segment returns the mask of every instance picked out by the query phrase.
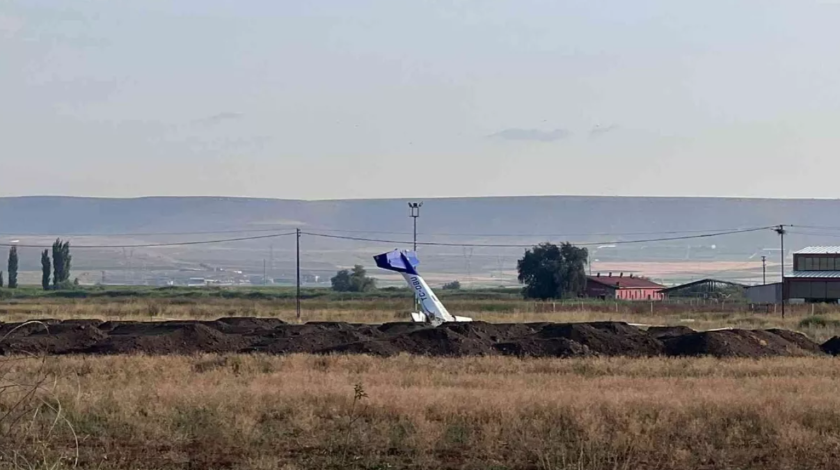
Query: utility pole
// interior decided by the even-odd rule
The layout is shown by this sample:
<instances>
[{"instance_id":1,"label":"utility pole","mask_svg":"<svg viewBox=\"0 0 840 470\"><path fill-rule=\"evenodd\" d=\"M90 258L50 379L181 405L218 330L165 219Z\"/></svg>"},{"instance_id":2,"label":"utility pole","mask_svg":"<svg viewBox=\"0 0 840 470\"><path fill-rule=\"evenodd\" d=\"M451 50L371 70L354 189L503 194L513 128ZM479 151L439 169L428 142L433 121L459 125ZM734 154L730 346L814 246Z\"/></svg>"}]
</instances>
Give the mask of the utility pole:
<instances>
[{"instance_id":1,"label":"utility pole","mask_svg":"<svg viewBox=\"0 0 840 470\"><path fill-rule=\"evenodd\" d=\"M417 249L417 220L420 214L420 209L424 203L421 202L409 202L408 205L410 209L410 216L413 220L413 249L416 255ZM418 311L419 307L418 300L415 294L413 301L414 311Z\"/></svg>"},{"instance_id":2,"label":"utility pole","mask_svg":"<svg viewBox=\"0 0 840 470\"><path fill-rule=\"evenodd\" d=\"M413 218L413 228L414 226L413 235L414 235L413 239L414 241L413 248L416 253L417 249L417 220L420 215L420 209L424 203L421 202L409 202L408 205L410 209L410 217Z\"/></svg>"},{"instance_id":3,"label":"utility pole","mask_svg":"<svg viewBox=\"0 0 840 470\"><path fill-rule=\"evenodd\" d=\"M300 262L300 247L301 231L298 227L296 230L296 317L299 321L301 317L301 285Z\"/></svg>"},{"instance_id":4,"label":"utility pole","mask_svg":"<svg viewBox=\"0 0 840 470\"><path fill-rule=\"evenodd\" d=\"M766 285L766 256L762 255L762 265L763 281L763 285Z\"/></svg>"},{"instance_id":5,"label":"utility pole","mask_svg":"<svg viewBox=\"0 0 840 470\"><path fill-rule=\"evenodd\" d=\"M266 265L266 261L264 258L263 263L263 284L264 286L267 285L267 278Z\"/></svg>"},{"instance_id":6,"label":"utility pole","mask_svg":"<svg viewBox=\"0 0 840 470\"><path fill-rule=\"evenodd\" d=\"M784 236L786 232L785 225L779 225L774 229L776 233L780 235L781 249L780 260L781 258L781 308L782 318L785 319L785 305L786 301L785 288L785 263Z\"/></svg>"}]
</instances>

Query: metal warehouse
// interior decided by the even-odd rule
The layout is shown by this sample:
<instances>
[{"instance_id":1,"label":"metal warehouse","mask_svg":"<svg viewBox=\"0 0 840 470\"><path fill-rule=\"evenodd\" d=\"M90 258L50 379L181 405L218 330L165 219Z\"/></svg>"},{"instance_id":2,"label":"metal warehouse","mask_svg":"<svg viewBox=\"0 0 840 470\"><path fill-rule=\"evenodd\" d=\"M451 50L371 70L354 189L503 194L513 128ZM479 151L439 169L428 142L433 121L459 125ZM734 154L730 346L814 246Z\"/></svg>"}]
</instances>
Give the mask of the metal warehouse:
<instances>
[{"instance_id":1,"label":"metal warehouse","mask_svg":"<svg viewBox=\"0 0 840 470\"><path fill-rule=\"evenodd\" d=\"M809 247L793 253L794 270L791 276L785 277L784 297L790 301L819 302L838 302L840 298L840 246L822 246L818 247Z\"/></svg>"}]
</instances>

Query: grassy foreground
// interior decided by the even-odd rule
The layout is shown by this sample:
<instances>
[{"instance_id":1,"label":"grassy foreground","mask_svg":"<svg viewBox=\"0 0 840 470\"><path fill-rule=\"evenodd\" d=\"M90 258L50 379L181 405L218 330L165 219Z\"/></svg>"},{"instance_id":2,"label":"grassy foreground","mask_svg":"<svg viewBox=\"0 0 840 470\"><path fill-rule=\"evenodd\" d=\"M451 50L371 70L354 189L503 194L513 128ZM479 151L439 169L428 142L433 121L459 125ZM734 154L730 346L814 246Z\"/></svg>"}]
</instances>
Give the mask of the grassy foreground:
<instances>
[{"instance_id":1,"label":"grassy foreground","mask_svg":"<svg viewBox=\"0 0 840 470\"><path fill-rule=\"evenodd\" d=\"M108 357L5 358L0 366L0 468L55 468L77 464L82 468L112 469L251 468L260 469L385 468L522 469L778 469L837 468L840 452L840 371L834 358L746 360L682 359L644 359L520 360L500 357L455 359L285 356L233 356L169 357L118 356Z\"/></svg>"}]
</instances>

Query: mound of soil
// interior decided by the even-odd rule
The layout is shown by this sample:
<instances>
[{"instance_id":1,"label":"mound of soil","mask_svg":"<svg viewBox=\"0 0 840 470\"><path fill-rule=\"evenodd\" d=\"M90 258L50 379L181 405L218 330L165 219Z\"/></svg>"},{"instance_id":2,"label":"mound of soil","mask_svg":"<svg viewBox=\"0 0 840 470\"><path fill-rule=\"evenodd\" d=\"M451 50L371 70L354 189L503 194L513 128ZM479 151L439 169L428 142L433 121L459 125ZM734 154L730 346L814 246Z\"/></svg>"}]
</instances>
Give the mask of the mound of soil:
<instances>
[{"instance_id":1,"label":"mound of soil","mask_svg":"<svg viewBox=\"0 0 840 470\"><path fill-rule=\"evenodd\" d=\"M309 325L303 325L296 331L291 331L288 327L275 330L275 337L259 339L249 351L275 354L304 353L316 353L332 347L369 340L373 337L354 329L332 328L314 329Z\"/></svg>"},{"instance_id":2,"label":"mound of soil","mask_svg":"<svg viewBox=\"0 0 840 470\"><path fill-rule=\"evenodd\" d=\"M675 356L703 356L708 355L718 357L742 357L755 358L777 356L806 356L818 354L819 346L807 339L807 344L802 338L794 337L794 333L790 332L780 335L770 331L733 329L726 330L699 332L691 334L664 339L667 354Z\"/></svg>"},{"instance_id":3,"label":"mound of soil","mask_svg":"<svg viewBox=\"0 0 840 470\"><path fill-rule=\"evenodd\" d=\"M533 334L541 329L542 325L535 328L526 324L497 324L475 321L477 322L455 323L442 324L439 328L443 328L462 336L474 339L493 343L501 341L507 341L512 339L525 337Z\"/></svg>"},{"instance_id":4,"label":"mound of soil","mask_svg":"<svg viewBox=\"0 0 840 470\"><path fill-rule=\"evenodd\" d=\"M303 324L287 324L277 319L236 317L209 321L136 322L85 320L60 321L43 319L40 324L0 323L0 354L28 353L69 354L121 354L125 353L172 354L255 352L274 354L306 353L327 354L363 354L391 356L403 353L432 356L468 356L505 355L521 357L645 356L695 356L708 355L721 357L805 356L819 354L840 354L840 336L820 346L800 333L782 330L729 330L696 332L684 326L651 328L645 331L623 322L499 324L479 322L445 324L436 328L421 324L404 322L375 325L334 322L314 322Z\"/></svg>"},{"instance_id":5,"label":"mound of soil","mask_svg":"<svg viewBox=\"0 0 840 470\"><path fill-rule=\"evenodd\" d=\"M641 357L662 355L665 349L662 343L642 330L623 322L593 322L590 323L550 324L543 327L536 335L540 338L548 339L559 338L566 338L588 347L589 351L599 355Z\"/></svg>"},{"instance_id":6,"label":"mound of soil","mask_svg":"<svg viewBox=\"0 0 840 470\"><path fill-rule=\"evenodd\" d=\"M835 336L825 342L821 345L821 349L824 353L836 356L836 355L840 355L840 336Z\"/></svg>"},{"instance_id":7,"label":"mound of soil","mask_svg":"<svg viewBox=\"0 0 840 470\"><path fill-rule=\"evenodd\" d=\"M661 327L657 326L653 326L646 330L647 334L659 340L681 336L695 333L694 329L684 326L665 326Z\"/></svg>"},{"instance_id":8,"label":"mound of soil","mask_svg":"<svg viewBox=\"0 0 840 470\"><path fill-rule=\"evenodd\" d=\"M236 317L221 318L213 322L213 327L218 330L226 333L241 334L249 334L272 330L276 328L288 324L281 320L273 318L258 318Z\"/></svg>"},{"instance_id":9,"label":"mound of soil","mask_svg":"<svg viewBox=\"0 0 840 470\"><path fill-rule=\"evenodd\" d=\"M61 323L55 323L44 329L42 325L32 330L31 324L15 331L4 340L0 342L0 355L19 354L68 354L81 352L107 338L106 334L97 328L97 324L102 322L69 321Z\"/></svg>"},{"instance_id":10,"label":"mound of soil","mask_svg":"<svg viewBox=\"0 0 840 470\"><path fill-rule=\"evenodd\" d=\"M106 338L87 348L83 352L93 354L121 354L134 353L157 354L190 354L202 352L238 352L249 346L251 342L248 338L239 335L225 334L200 323L192 323L159 325L143 330L139 329L137 325L116 326Z\"/></svg>"},{"instance_id":11,"label":"mound of soil","mask_svg":"<svg viewBox=\"0 0 840 470\"><path fill-rule=\"evenodd\" d=\"M548 339L530 338L524 338L518 341L494 344L494 349L503 355L522 357L583 357L596 355L586 346L575 341L564 338L552 338Z\"/></svg>"},{"instance_id":12,"label":"mound of soil","mask_svg":"<svg viewBox=\"0 0 840 470\"><path fill-rule=\"evenodd\" d=\"M386 339L386 343L397 351L417 355L440 356L478 356L491 355L495 353L491 342L474 337L465 336L457 333L448 328L426 328L405 334Z\"/></svg>"}]
</instances>

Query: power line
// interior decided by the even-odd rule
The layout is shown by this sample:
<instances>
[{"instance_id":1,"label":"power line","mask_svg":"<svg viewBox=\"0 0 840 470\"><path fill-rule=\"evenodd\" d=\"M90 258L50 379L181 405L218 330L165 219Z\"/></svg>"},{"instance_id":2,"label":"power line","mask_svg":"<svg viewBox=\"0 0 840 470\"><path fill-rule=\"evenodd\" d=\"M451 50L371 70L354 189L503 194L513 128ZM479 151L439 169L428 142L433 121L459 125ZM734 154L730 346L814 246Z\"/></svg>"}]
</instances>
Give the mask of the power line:
<instances>
[{"instance_id":1,"label":"power line","mask_svg":"<svg viewBox=\"0 0 840 470\"><path fill-rule=\"evenodd\" d=\"M664 231L571 233L562 234L554 233L474 233L418 232L418 234L429 236L452 237L542 237L562 238L567 237L612 236L641 235L662 235L695 234L712 232L735 231L740 230L735 228L725 229L680 230ZM249 228L199 231L125 232L110 233L106 232L66 233L64 237L118 237L200 235L246 233L276 232L280 227L272 228ZM394 235L412 235L410 231L361 230L347 229L336 229L313 226L308 228L319 232ZM0 232L4 236L27 236L31 237L54 236L59 234L39 233ZM832 228L840 231L840 227ZM831 229L827 227L823 229Z\"/></svg>"},{"instance_id":2,"label":"power line","mask_svg":"<svg viewBox=\"0 0 840 470\"><path fill-rule=\"evenodd\" d=\"M295 232L279 233L268 235L222 239L210 240L190 241L167 243L145 244L119 245L75 245L70 248L77 249L111 249L134 248L144 248L167 247L193 245L214 244L243 241L275 238L294 235ZM49 248L52 246L33 245L13 243L0 243L0 246L6 247L10 247L14 246L22 248Z\"/></svg>"},{"instance_id":3,"label":"power line","mask_svg":"<svg viewBox=\"0 0 840 470\"><path fill-rule=\"evenodd\" d=\"M280 229L276 227L275 228L253 229L210 230L206 231L161 232L147 232L125 233L109 233L105 232L95 233L67 233L63 235L66 237L117 237L140 236L156 236L179 235L200 235L246 233L275 232ZM2 232L0 235L9 236L52 236L56 234L17 233L17 232Z\"/></svg>"},{"instance_id":4,"label":"power line","mask_svg":"<svg viewBox=\"0 0 840 470\"><path fill-rule=\"evenodd\" d=\"M634 240L625 240L598 242L577 243L578 246L593 246L647 243L684 240L705 238L766 230L773 228L772 226L761 227L717 232L675 237L670 237L654 238ZM483 244L461 243L427 242L417 242L418 245L431 246L476 247L505 248L531 248L534 244ZM317 237L348 240L355 241L410 245L412 241L378 239L307 232L302 232L303 234Z\"/></svg>"},{"instance_id":5,"label":"power line","mask_svg":"<svg viewBox=\"0 0 840 470\"><path fill-rule=\"evenodd\" d=\"M824 233L818 233L801 231L797 231L789 230L788 233L802 235L817 237L840 238L840 234Z\"/></svg>"}]
</instances>

